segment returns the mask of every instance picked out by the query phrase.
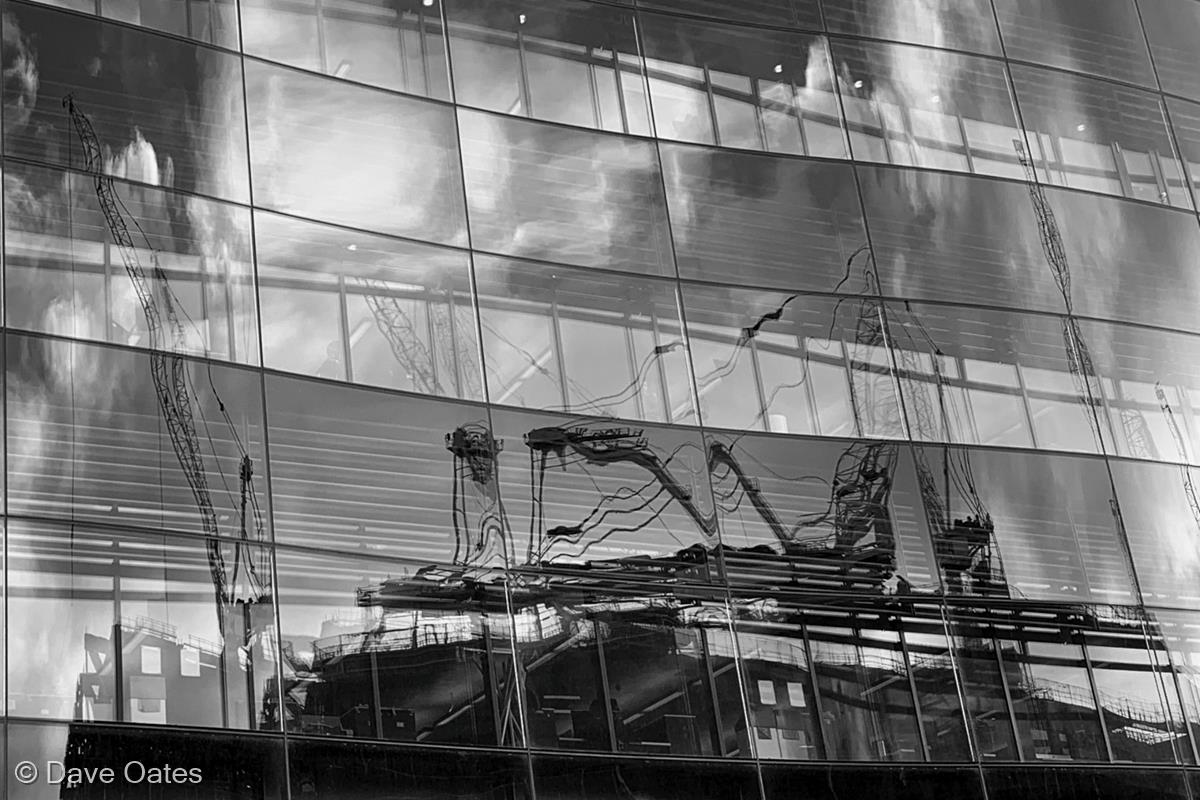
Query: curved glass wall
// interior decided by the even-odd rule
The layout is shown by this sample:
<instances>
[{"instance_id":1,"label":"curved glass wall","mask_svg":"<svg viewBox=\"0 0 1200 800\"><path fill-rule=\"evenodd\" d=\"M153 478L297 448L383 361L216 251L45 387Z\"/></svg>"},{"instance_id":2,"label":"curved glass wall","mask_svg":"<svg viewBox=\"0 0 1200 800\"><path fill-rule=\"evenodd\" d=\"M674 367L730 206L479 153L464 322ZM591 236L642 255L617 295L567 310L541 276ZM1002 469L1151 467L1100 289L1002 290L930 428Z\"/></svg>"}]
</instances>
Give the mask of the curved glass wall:
<instances>
[{"instance_id":1,"label":"curved glass wall","mask_svg":"<svg viewBox=\"0 0 1200 800\"><path fill-rule=\"evenodd\" d=\"M3 2L4 633L7 761L92 770L151 756L202 773L206 793L237 798L420 796L547 798L1021 797L1184 798L1200 792L1200 322L1200 223L1193 200L1200 176L1199 18L1194 0L891 2L784 0L726 3L661 0L326 0ZM57 796L59 785L12 776L8 796Z\"/></svg>"}]
</instances>

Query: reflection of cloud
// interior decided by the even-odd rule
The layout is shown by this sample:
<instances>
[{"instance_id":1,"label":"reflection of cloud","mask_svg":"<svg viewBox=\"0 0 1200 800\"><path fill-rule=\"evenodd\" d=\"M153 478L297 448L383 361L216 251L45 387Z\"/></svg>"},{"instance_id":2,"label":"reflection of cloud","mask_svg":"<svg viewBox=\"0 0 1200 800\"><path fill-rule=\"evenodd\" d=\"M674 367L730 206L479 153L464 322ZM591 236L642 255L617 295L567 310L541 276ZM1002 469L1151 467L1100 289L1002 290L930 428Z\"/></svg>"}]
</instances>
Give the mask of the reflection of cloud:
<instances>
[{"instance_id":1,"label":"reflection of cloud","mask_svg":"<svg viewBox=\"0 0 1200 800\"><path fill-rule=\"evenodd\" d=\"M4 97L3 110L7 136L24 128L36 104L39 85L39 78L36 53L22 32L15 15L5 12L2 19L3 36L2 43L4 53L3 72Z\"/></svg>"},{"instance_id":2,"label":"reflection of cloud","mask_svg":"<svg viewBox=\"0 0 1200 800\"><path fill-rule=\"evenodd\" d=\"M105 159L104 171L115 178L139 182L155 186L160 186L160 172L154 146L145 139L140 129L134 128L134 139L123 148L114 154L109 154Z\"/></svg>"}]
</instances>

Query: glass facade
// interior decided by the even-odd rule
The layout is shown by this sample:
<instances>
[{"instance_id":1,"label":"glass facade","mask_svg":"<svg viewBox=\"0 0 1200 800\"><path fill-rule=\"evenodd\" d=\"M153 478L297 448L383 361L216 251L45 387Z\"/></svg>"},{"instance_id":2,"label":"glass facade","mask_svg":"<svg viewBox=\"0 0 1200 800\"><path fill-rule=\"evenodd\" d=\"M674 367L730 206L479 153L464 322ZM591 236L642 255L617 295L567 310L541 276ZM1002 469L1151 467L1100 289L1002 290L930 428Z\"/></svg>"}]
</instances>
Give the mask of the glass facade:
<instances>
[{"instance_id":1,"label":"glass facade","mask_svg":"<svg viewBox=\"0 0 1200 800\"><path fill-rule=\"evenodd\" d=\"M0 0L3 304L3 786L7 797L409 798L735 800L802 798L1197 798L1200 794L1200 90L1200 4L1194 0L236 0Z\"/></svg>"}]
</instances>

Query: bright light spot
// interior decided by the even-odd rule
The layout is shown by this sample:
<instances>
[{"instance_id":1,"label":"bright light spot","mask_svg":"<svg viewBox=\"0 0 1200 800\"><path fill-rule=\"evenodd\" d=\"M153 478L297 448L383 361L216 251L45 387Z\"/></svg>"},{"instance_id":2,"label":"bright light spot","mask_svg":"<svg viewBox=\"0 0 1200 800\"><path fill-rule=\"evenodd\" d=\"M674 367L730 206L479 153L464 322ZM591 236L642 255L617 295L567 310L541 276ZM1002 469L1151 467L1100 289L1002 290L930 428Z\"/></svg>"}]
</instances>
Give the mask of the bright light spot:
<instances>
[{"instance_id":1,"label":"bright light spot","mask_svg":"<svg viewBox=\"0 0 1200 800\"><path fill-rule=\"evenodd\" d=\"M434 4L434 0L423 0L423 5L426 7L432 7Z\"/></svg>"},{"instance_id":2,"label":"bright light spot","mask_svg":"<svg viewBox=\"0 0 1200 800\"><path fill-rule=\"evenodd\" d=\"M774 72L777 74L782 73L783 69L783 65L781 64L776 64L774 67Z\"/></svg>"},{"instance_id":3,"label":"bright light spot","mask_svg":"<svg viewBox=\"0 0 1200 800\"><path fill-rule=\"evenodd\" d=\"M863 81L861 80L855 80L853 86L857 89L861 89L863 86Z\"/></svg>"},{"instance_id":4,"label":"bright light spot","mask_svg":"<svg viewBox=\"0 0 1200 800\"><path fill-rule=\"evenodd\" d=\"M358 247L357 244L350 244L346 246L346 249L353 252L353 251L357 251Z\"/></svg>"},{"instance_id":5,"label":"bright light spot","mask_svg":"<svg viewBox=\"0 0 1200 800\"><path fill-rule=\"evenodd\" d=\"M525 24L526 20L526 15L522 14L520 14L518 20L519 20L519 24Z\"/></svg>"},{"instance_id":6,"label":"bright light spot","mask_svg":"<svg viewBox=\"0 0 1200 800\"><path fill-rule=\"evenodd\" d=\"M935 94L931 96L931 101L935 104L939 104L940 102L940 96Z\"/></svg>"},{"instance_id":7,"label":"bright light spot","mask_svg":"<svg viewBox=\"0 0 1200 800\"><path fill-rule=\"evenodd\" d=\"M1080 123L1074 128L1078 132L1084 132L1086 129L1086 125L1082 123Z\"/></svg>"}]
</instances>

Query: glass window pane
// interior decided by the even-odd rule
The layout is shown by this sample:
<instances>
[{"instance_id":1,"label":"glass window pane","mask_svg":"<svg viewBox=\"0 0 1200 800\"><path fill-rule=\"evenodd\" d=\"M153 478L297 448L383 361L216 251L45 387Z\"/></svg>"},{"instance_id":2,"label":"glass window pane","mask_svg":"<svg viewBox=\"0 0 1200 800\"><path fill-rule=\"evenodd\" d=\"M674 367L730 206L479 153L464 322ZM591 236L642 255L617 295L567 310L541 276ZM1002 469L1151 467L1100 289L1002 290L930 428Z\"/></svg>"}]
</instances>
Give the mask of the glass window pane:
<instances>
[{"instance_id":1,"label":"glass window pane","mask_svg":"<svg viewBox=\"0 0 1200 800\"><path fill-rule=\"evenodd\" d=\"M447 5L457 101L493 111L618 132L649 135L648 114L642 74L632 12L579 2L453 0Z\"/></svg>"},{"instance_id":2,"label":"glass window pane","mask_svg":"<svg viewBox=\"0 0 1200 800\"><path fill-rule=\"evenodd\" d=\"M280 542L402 557L423 564L439 563L460 569L503 564L503 525L495 492L494 469L497 448L502 447L488 432L485 409L477 406L269 375L267 389L271 426L272 490Z\"/></svg>"},{"instance_id":3,"label":"glass window pane","mask_svg":"<svg viewBox=\"0 0 1200 800\"><path fill-rule=\"evenodd\" d=\"M1042 247L1034 203L1027 185L955 175L863 166L859 170L875 256L884 293L913 299L928 298L1058 312L1067 308L1055 273ZM1043 192L1063 244L1074 312L1080 315L1143 322L1150 307L1161 324L1184 329L1198 326L1193 310L1200 301L1200 274L1192 267L1200 258L1200 229L1191 215L1169 209L1051 188Z\"/></svg>"},{"instance_id":4,"label":"glass window pane","mask_svg":"<svg viewBox=\"0 0 1200 800\"><path fill-rule=\"evenodd\" d=\"M1015 91L1032 152L1031 160L1042 182L1190 208L1190 198L1167 179L1180 173L1158 97L1132 88L1066 73L1013 65L1011 70Z\"/></svg>"},{"instance_id":5,"label":"glass window pane","mask_svg":"<svg viewBox=\"0 0 1200 800\"><path fill-rule=\"evenodd\" d=\"M315 224L259 212L255 217L260 299L264 320L264 353L267 367L397 389L477 400L483 399L475 320L471 302L469 264L467 253Z\"/></svg>"},{"instance_id":6,"label":"glass window pane","mask_svg":"<svg viewBox=\"0 0 1200 800\"><path fill-rule=\"evenodd\" d=\"M1133 604L1138 600L1109 501L1113 497L1104 462L1098 459L973 449L916 447L923 483L938 494L937 503L927 503L926 512L948 593L1007 597L1029 600Z\"/></svg>"},{"instance_id":7,"label":"glass window pane","mask_svg":"<svg viewBox=\"0 0 1200 800\"><path fill-rule=\"evenodd\" d=\"M1200 627L1193 612L1154 609L1149 612L1149 627L1154 635L1153 641L1158 642L1161 636L1162 647L1166 652L1155 652L1155 661L1161 671L1166 664L1174 674L1174 688L1177 688L1182 702L1182 714L1173 714L1177 719L1180 715L1186 721L1186 728L1194 745L1200 741L1200 666ZM1164 675L1164 689L1170 695L1171 686L1170 677ZM1187 744L1180 742L1180 749L1186 752ZM1185 762L1192 763L1185 756Z\"/></svg>"},{"instance_id":8,"label":"glass window pane","mask_svg":"<svg viewBox=\"0 0 1200 800\"><path fill-rule=\"evenodd\" d=\"M269 538L263 449L262 402L257 373L160 353L154 354L10 333L7 338L8 475L9 513L159 528L211 536ZM157 400L159 391L170 398L172 413L166 416ZM253 473L240 481L245 457ZM178 380L188 387L180 393L171 388Z\"/></svg>"},{"instance_id":9,"label":"glass window pane","mask_svg":"<svg viewBox=\"0 0 1200 800\"><path fill-rule=\"evenodd\" d=\"M968 761L972 759L955 670L955 662L941 617L918 618L909 616L901 621L906 651L924 730L928 759L932 761Z\"/></svg>"},{"instance_id":10,"label":"glass window pane","mask_svg":"<svg viewBox=\"0 0 1200 800\"><path fill-rule=\"evenodd\" d=\"M952 627L954 651L976 749L982 760L1015 761L1019 760L1004 673L998 655L998 645L987 630L979 630L965 620L956 622Z\"/></svg>"},{"instance_id":11,"label":"glass window pane","mask_svg":"<svg viewBox=\"0 0 1200 800\"><path fill-rule=\"evenodd\" d=\"M445 796L469 800L528 800L532 797L528 784L528 761L519 754L410 746L400 748L387 744L332 742L294 738L288 741L288 757L292 796L301 797L306 793L320 797L333 796L343 800L372 800L381 796L420 796L433 790Z\"/></svg>"},{"instance_id":12,"label":"glass window pane","mask_svg":"<svg viewBox=\"0 0 1200 800\"><path fill-rule=\"evenodd\" d=\"M989 2L983 0L894 0L885 4L867 0L827 0L823 3L825 20L830 31L873 38L890 39L937 47L1000 55L1000 44Z\"/></svg>"},{"instance_id":13,"label":"glass window pane","mask_svg":"<svg viewBox=\"0 0 1200 800\"><path fill-rule=\"evenodd\" d=\"M601 570L633 580L708 582L718 579L714 552L718 546L718 528L699 432L681 427L657 427L497 409L492 414L497 438L505 442L499 457L501 486L517 564L585 577Z\"/></svg>"},{"instance_id":14,"label":"glass window pane","mask_svg":"<svg viewBox=\"0 0 1200 800\"><path fill-rule=\"evenodd\" d=\"M156 30L235 50L239 48L238 13L236 4L230 0L108 0L48 0L45 4L85 13L94 14L110 19Z\"/></svg>"},{"instance_id":15,"label":"glass window pane","mask_svg":"<svg viewBox=\"0 0 1200 800\"><path fill-rule=\"evenodd\" d=\"M1016 165L1011 142L1019 134L1004 71L998 62L953 53L889 44L833 40L833 60L846 111L852 153L857 160L878 161L967 172L1011 176ZM976 135L981 125L1000 129L1004 134ZM996 142L1003 135L1008 142Z\"/></svg>"},{"instance_id":16,"label":"glass window pane","mask_svg":"<svg viewBox=\"0 0 1200 800\"><path fill-rule=\"evenodd\" d=\"M278 729L277 670L269 552L251 544L145 534L95 532L81 527L8 521L9 647L28 656L9 663L9 714L41 718L264 730ZM147 670L137 648L154 647L160 651L159 668ZM189 658L199 662L199 674L186 674L185 665ZM224 585L214 586L214 571L222 573Z\"/></svg>"},{"instance_id":17,"label":"glass window pane","mask_svg":"<svg viewBox=\"0 0 1200 800\"><path fill-rule=\"evenodd\" d=\"M820 28L820 14L816 0L746 0L732 4L719 0L639 0L638 6L673 11L735 21L758 23L766 25L796 27L816 30Z\"/></svg>"},{"instance_id":18,"label":"glass window pane","mask_svg":"<svg viewBox=\"0 0 1200 800\"><path fill-rule=\"evenodd\" d=\"M506 623L493 623L490 612L457 608L455 602L430 603L431 574L410 563L341 558L282 550L277 554L284 687L290 701L287 730L296 734L370 738L409 742L463 744L516 744L504 738L516 731L502 731L494 709L501 699L492 694L491 678L511 674L512 662L506 662ZM503 590L496 586L495 605L503 619Z\"/></svg>"},{"instance_id":19,"label":"glass window pane","mask_svg":"<svg viewBox=\"0 0 1200 800\"><path fill-rule=\"evenodd\" d=\"M133 235L133 248L117 248L98 203L94 179L84 175L11 163L4 175L7 196L26 198L10 204L5 219L7 318L9 326L59 335L258 363L257 320L248 212L238 207L121 182L112 183L121 217ZM144 304L135 287L144 280L154 294L147 296L161 324L148 331ZM183 334L176 334L171 320L172 308Z\"/></svg>"},{"instance_id":20,"label":"glass window pane","mask_svg":"<svg viewBox=\"0 0 1200 800\"><path fill-rule=\"evenodd\" d=\"M704 23L653 14L642 14L642 31L656 131L661 138L747 149L841 158L846 156L842 136L830 134L840 126L826 43L823 37Z\"/></svg>"},{"instance_id":21,"label":"glass window pane","mask_svg":"<svg viewBox=\"0 0 1200 800\"><path fill-rule=\"evenodd\" d=\"M368 230L450 244L465 244L466 232L452 112L445 106L355 86L247 60L246 75L256 202L271 209Z\"/></svg>"},{"instance_id":22,"label":"glass window pane","mask_svg":"<svg viewBox=\"0 0 1200 800\"><path fill-rule=\"evenodd\" d=\"M994 0L1007 57L1150 86L1154 86L1154 77L1134 0L1057 0L1053 3L1029 2L1022 0Z\"/></svg>"},{"instance_id":23,"label":"glass window pane","mask_svg":"<svg viewBox=\"0 0 1200 800\"><path fill-rule=\"evenodd\" d=\"M403 92L442 99L449 99L445 45L437 2L410 0L384 3L377 0L342 0L312 4L302 0L249 0L242 7L245 53L320 72L340 78ZM325 52L319 51L323 41Z\"/></svg>"},{"instance_id":24,"label":"glass window pane","mask_svg":"<svg viewBox=\"0 0 1200 800\"><path fill-rule=\"evenodd\" d=\"M34 78L20 81L13 111L5 118L5 150L8 155L67 167L83 163L83 150L70 120L58 100L71 93L77 108L93 126L100 150L109 153L104 169L116 178L244 202L248 199L245 127L239 58L230 54L133 29L16 2L9 6L6 36L24 43L24 66ZM109 56L115 51L124 55L120 59Z\"/></svg>"},{"instance_id":25,"label":"glass window pane","mask_svg":"<svg viewBox=\"0 0 1200 800\"><path fill-rule=\"evenodd\" d=\"M706 426L787 433L902 438L906 436L880 325L877 302L870 298L835 301L829 298L744 289L684 286L683 296L702 415ZM859 283L856 269L846 287Z\"/></svg>"},{"instance_id":26,"label":"glass window pane","mask_svg":"<svg viewBox=\"0 0 1200 800\"><path fill-rule=\"evenodd\" d=\"M665 143L660 144L675 248L681 277L705 280L728 280L735 274L746 283L830 292L845 275L848 260L867 242L850 167L839 164L784 159Z\"/></svg>"},{"instance_id":27,"label":"glass window pane","mask_svg":"<svg viewBox=\"0 0 1200 800\"><path fill-rule=\"evenodd\" d=\"M687 422L691 419L691 391L674 287L664 282L599 274L478 255L475 260L489 393L492 403L630 419Z\"/></svg>"},{"instance_id":28,"label":"glass window pane","mask_svg":"<svg viewBox=\"0 0 1200 800\"><path fill-rule=\"evenodd\" d=\"M931 541L918 512L919 492L907 449L888 442L837 442L743 434L737 436L709 435L707 459L722 524L723 557L730 582L742 585L889 594L938 591L939 585Z\"/></svg>"},{"instance_id":29,"label":"glass window pane","mask_svg":"<svg viewBox=\"0 0 1200 800\"><path fill-rule=\"evenodd\" d=\"M483 250L562 263L660 275L673 275L669 232L658 158L651 142L512 119L473 111L459 110L473 247Z\"/></svg>"},{"instance_id":30,"label":"glass window pane","mask_svg":"<svg viewBox=\"0 0 1200 800\"><path fill-rule=\"evenodd\" d=\"M1194 197L1200 189L1200 104L1190 103L1168 97L1166 101L1174 136L1182 161L1183 175L1177 170L1169 174L1172 187L1178 186L1185 195L1189 185Z\"/></svg>"},{"instance_id":31,"label":"glass window pane","mask_svg":"<svg viewBox=\"0 0 1200 800\"><path fill-rule=\"evenodd\" d=\"M1200 39L1200 7L1187 0L1138 0L1138 6L1154 60L1154 65L1163 91L1200 100L1200 53L1194 43Z\"/></svg>"}]
</instances>

